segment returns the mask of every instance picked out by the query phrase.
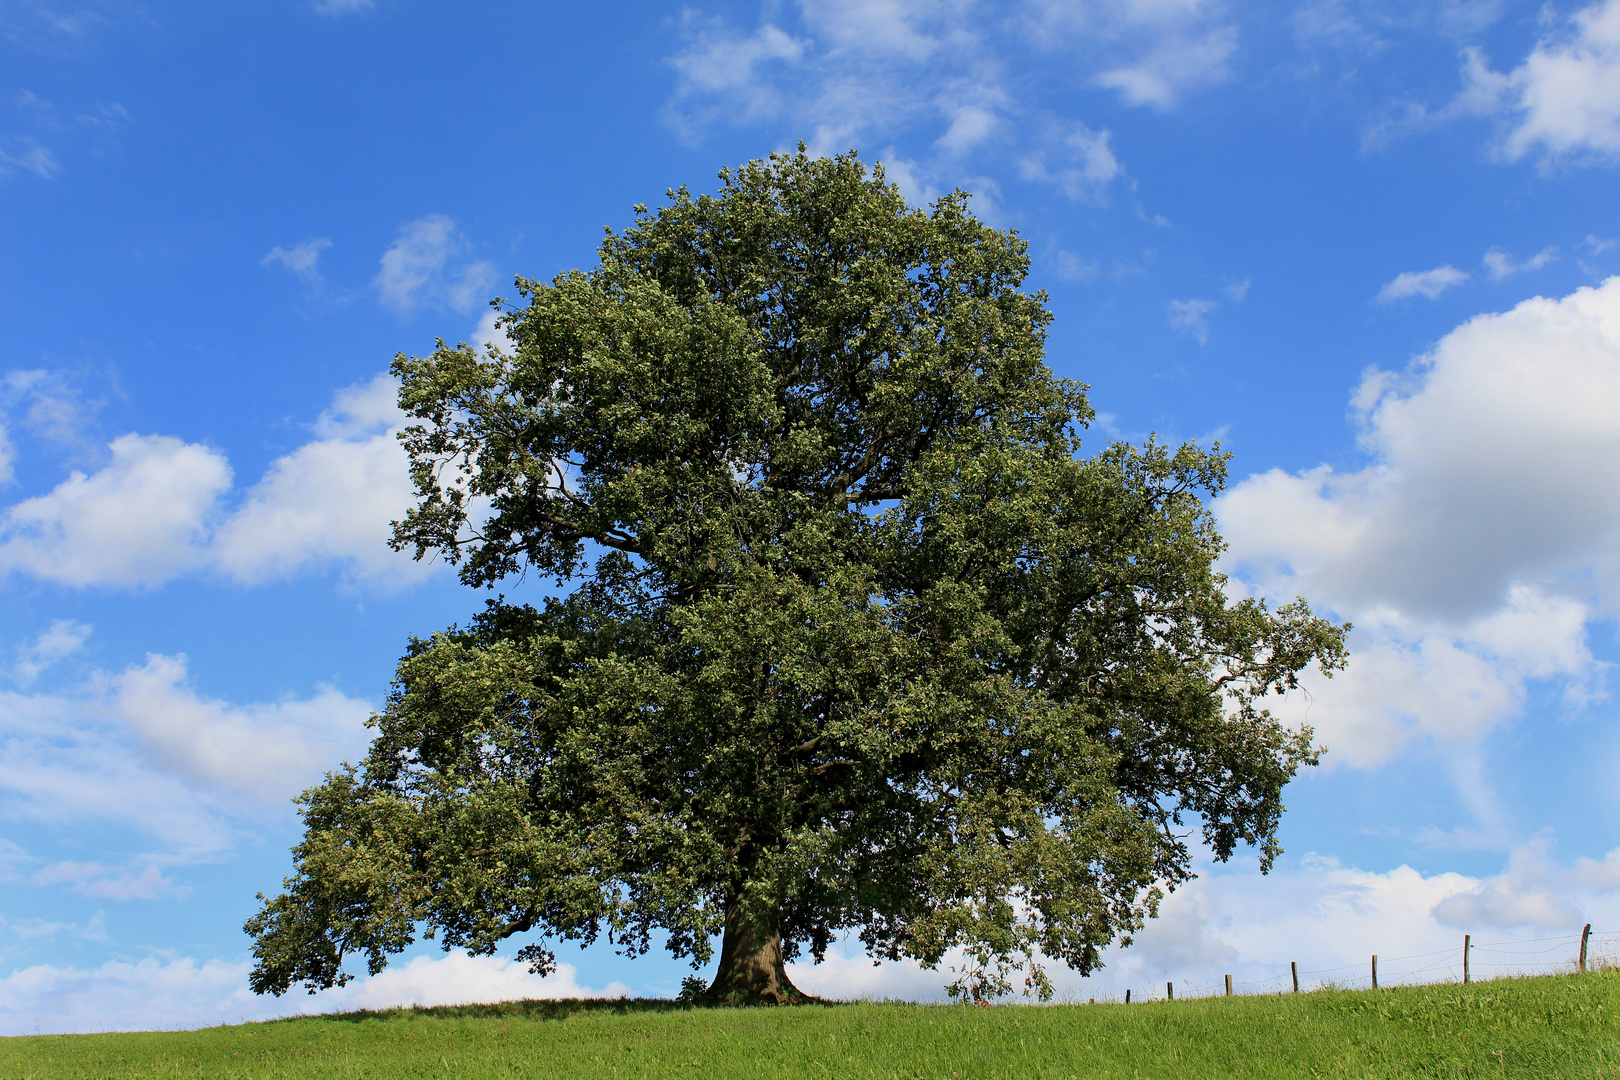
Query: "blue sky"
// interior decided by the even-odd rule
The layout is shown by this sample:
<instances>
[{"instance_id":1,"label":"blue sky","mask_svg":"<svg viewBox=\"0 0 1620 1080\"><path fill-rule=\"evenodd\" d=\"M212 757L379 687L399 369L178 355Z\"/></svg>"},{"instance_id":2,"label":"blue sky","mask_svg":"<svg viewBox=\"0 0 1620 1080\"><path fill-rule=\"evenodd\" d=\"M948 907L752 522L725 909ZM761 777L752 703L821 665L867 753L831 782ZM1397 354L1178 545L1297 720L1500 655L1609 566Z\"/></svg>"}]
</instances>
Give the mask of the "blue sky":
<instances>
[{"instance_id":1,"label":"blue sky","mask_svg":"<svg viewBox=\"0 0 1620 1080\"><path fill-rule=\"evenodd\" d=\"M1236 594L1303 595L1356 626L1351 669L1280 706L1330 747L1323 766L1290 787L1279 870L1263 878L1245 855L1170 898L1161 921L1072 994L1277 975L1452 947L1464 932L1495 941L1620 929L1620 735L1612 689L1620 584L1620 157L1620 0L1560 5L1459 0L1223 4L1214 0L974 0L581 5L282 0L226 5L0 0L0 809L0 1033L208 1023L310 1008L587 992L671 994L688 969L659 955L629 962L593 947L543 983L510 962L413 950L382 975L317 999L252 999L241 923L287 871L297 830L288 799L345 756L356 756L406 640L466 617L481 601L445 571L391 554L382 542L409 499L386 368L394 354L489 337L486 302L512 281L590 265L600 232L675 185L712 191L718 169L797 144L879 160L915 203L961 186L987 221L1022 233L1055 316L1048 362L1092 386L1095 448L1114 438L1218 439L1234 453L1231 488L1217 503ZM900 964L873 968L851 951L794 977L819 993L935 995L944 978Z\"/></svg>"}]
</instances>

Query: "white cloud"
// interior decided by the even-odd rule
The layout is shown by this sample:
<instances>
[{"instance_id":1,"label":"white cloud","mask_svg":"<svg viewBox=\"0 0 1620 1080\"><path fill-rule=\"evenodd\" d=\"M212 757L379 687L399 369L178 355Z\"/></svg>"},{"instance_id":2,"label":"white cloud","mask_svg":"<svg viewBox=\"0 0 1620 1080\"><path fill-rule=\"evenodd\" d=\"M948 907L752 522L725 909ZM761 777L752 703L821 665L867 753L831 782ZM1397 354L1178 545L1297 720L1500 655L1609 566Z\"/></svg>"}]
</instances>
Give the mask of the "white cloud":
<instances>
[{"instance_id":1,"label":"white cloud","mask_svg":"<svg viewBox=\"0 0 1620 1080\"><path fill-rule=\"evenodd\" d=\"M1245 278L1240 281L1230 280L1223 287L1223 292L1235 303L1243 303L1251 286L1251 279Z\"/></svg>"},{"instance_id":2,"label":"white cloud","mask_svg":"<svg viewBox=\"0 0 1620 1080\"><path fill-rule=\"evenodd\" d=\"M750 30L688 11L681 20L681 44L669 60L677 82L662 111L663 121L685 141L696 144L715 126L775 126L785 140L804 136L813 152L830 153L906 134L920 137L938 152L931 168L947 175L947 187L963 184L968 157L994 152L996 165L1015 161L1025 176L1058 184L1073 198L1091 199L1122 170L1104 132L1094 131L1073 117L1053 118L1035 103L1050 91L1036 54L1057 55L1079 82L1116 87L1130 102L1169 108L1193 89L1225 78L1237 35L1214 5L1203 3L1070 3L1026 0L1005 9L963 0L944 4L897 0L801 0L772 10L770 19Z\"/></svg>"},{"instance_id":3,"label":"white cloud","mask_svg":"<svg viewBox=\"0 0 1620 1080\"><path fill-rule=\"evenodd\" d=\"M42 868L28 878L32 884L48 887L66 887L77 893L94 898L118 900L182 898L190 893L190 888L166 877L156 862L147 860L136 867L122 869L109 867L97 862L62 861Z\"/></svg>"},{"instance_id":4,"label":"white cloud","mask_svg":"<svg viewBox=\"0 0 1620 1080\"><path fill-rule=\"evenodd\" d=\"M367 743L365 723L372 709L368 703L323 686L309 699L243 706L201 696L187 685L186 657L149 654L143 666L128 668L113 680L111 709L134 731L146 756L155 766L196 786L278 805L318 780L342 758L357 759Z\"/></svg>"},{"instance_id":5,"label":"white cloud","mask_svg":"<svg viewBox=\"0 0 1620 1080\"><path fill-rule=\"evenodd\" d=\"M130 829L163 847L172 857L182 861L209 857L232 846L233 807L152 764L129 725L118 713L109 678L102 677L81 696L0 692L0 814L51 829L97 824ZM122 858L112 874L145 874L142 860ZM25 853L7 859L14 863L36 861Z\"/></svg>"},{"instance_id":6,"label":"white cloud","mask_svg":"<svg viewBox=\"0 0 1620 1080\"><path fill-rule=\"evenodd\" d=\"M1165 980L1176 982L1179 996L1220 993L1223 974L1232 974L1241 993L1287 990L1290 961L1297 962L1306 991L1325 983L1366 984L1370 955L1380 954L1380 983L1433 982L1460 979L1462 933L1474 933L1473 971L1476 978L1572 966L1573 945L1583 920L1611 925L1620 908L1612 892L1588 890L1546 857L1543 843L1516 849L1502 875L1482 880L1454 873L1425 874L1406 866L1378 872L1344 866L1334 858L1311 855L1262 876L1251 863L1202 868L1205 875L1171 895L1131 949L1107 949L1104 969L1084 981L1057 964L1047 966L1064 998L1115 997L1132 987L1138 1000L1162 995ZM572 964L543 979L504 957L468 957L460 952L398 960L381 974L313 995L256 998L247 991L248 962L177 958L110 961L92 969L39 964L0 978L0 1034L190 1027L306 1013L539 998L614 997L632 993L626 985L584 986ZM835 998L941 999L947 971L924 971L913 963L873 963L858 951L834 946L821 966L803 962L789 966L794 983L809 993ZM1480 920L1452 925L1470 898L1505 893L1508 880L1525 880L1542 897L1534 904L1482 909ZM1557 939L1525 946L1511 936L1529 925L1533 936ZM40 935L78 931L64 925L38 927ZM1530 916L1544 922L1496 922Z\"/></svg>"},{"instance_id":7,"label":"white cloud","mask_svg":"<svg viewBox=\"0 0 1620 1080\"><path fill-rule=\"evenodd\" d=\"M14 679L23 686L29 685L49 666L77 652L88 638L92 627L69 619L54 620L34 641L16 646L18 659L13 671Z\"/></svg>"},{"instance_id":8,"label":"white cloud","mask_svg":"<svg viewBox=\"0 0 1620 1080\"><path fill-rule=\"evenodd\" d=\"M677 90L662 112L665 122L685 141L695 144L706 129L723 117L733 124L747 125L774 119L782 109L781 96L770 79L762 76L762 70L775 63L794 62L802 57L805 44L768 22L749 35L740 34L718 19L705 19L688 10L683 17L684 48L668 61L678 74Z\"/></svg>"},{"instance_id":9,"label":"white cloud","mask_svg":"<svg viewBox=\"0 0 1620 1080\"><path fill-rule=\"evenodd\" d=\"M323 685L309 696L238 705L201 695L190 685L185 656L152 655L118 673L92 672L73 690L53 694L0 692L0 817L30 823L31 830L13 835L69 833L81 855L48 862L15 842L0 844L0 879L115 901L185 896L191 889L176 869L220 858L248 834L289 825L292 798L345 759L355 760L365 751L370 704ZM110 829L118 849L97 852L89 847Z\"/></svg>"},{"instance_id":10,"label":"white cloud","mask_svg":"<svg viewBox=\"0 0 1620 1080\"><path fill-rule=\"evenodd\" d=\"M322 279L318 266L320 252L332 245L329 238L311 238L290 248L274 247L261 261L262 267L275 263L298 278L308 289L317 290L321 287Z\"/></svg>"},{"instance_id":11,"label":"white cloud","mask_svg":"<svg viewBox=\"0 0 1620 1080\"><path fill-rule=\"evenodd\" d=\"M10 919L0 916L0 929L6 930L23 940L53 939L61 935L65 935L87 941L106 942L110 940L106 930L104 912L99 910L82 925L72 923L36 918Z\"/></svg>"},{"instance_id":12,"label":"white cloud","mask_svg":"<svg viewBox=\"0 0 1620 1080\"><path fill-rule=\"evenodd\" d=\"M499 352L510 355L515 351L515 344L497 324L502 314L491 308L482 315L474 332L473 345L482 348L494 346Z\"/></svg>"},{"instance_id":13,"label":"white cloud","mask_svg":"<svg viewBox=\"0 0 1620 1080\"><path fill-rule=\"evenodd\" d=\"M1585 857L1579 858L1568 876L1573 882L1603 892L1620 892L1620 848L1614 848L1601 861Z\"/></svg>"},{"instance_id":14,"label":"white cloud","mask_svg":"<svg viewBox=\"0 0 1620 1080\"><path fill-rule=\"evenodd\" d=\"M1331 682L1313 675L1280 711L1312 723L1336 759L1361 766L1385 762L1413 740L1433 739L1464 747L1519 714L1532 680L1552 680L1573 707L1601 693L1602 671L1585 644L1589 620L1620 610L1620 489L1612 482L1613 462L1620 459L1620 277L1560 299L1531 298L1506 313L1478 316L1454 330L1403 375L1369 369L1352 401L1369 465L1351 473L1323 466L1297 474L1273 470L1238 483L1214 504L1229 550L1226 563L1254 590L1279 599L1301 594L1357 623L1349 669Z\"/></svg>"},{"instance_id":15,"label":"white cloud","mask_svg":"<svg viewBox=\"0 0 1620 1080\"><path fill-rule=\"evenodd\" d=\"M10 175L20 170L31 173L41 178L50 179L59 171L60 165L50 150L31 138L23 137L8 139L0 138L0 178Z\"/></svg>"},{"instance_id":16,"label":"white cloud","mask_svg":"<svg viewBox=\"0 0 1620 1080\"><path fill-rule=\"evenodd\" d=\"M1482 882L1472 890L1451 895L1434 906L1434 916L1440 923L1460 929L1476 930L1482 927L1531 928L1547 930L1576 928L1583 922L1580 910L1556 890L1560 876L1558 868L1548 856L1545 842L1533 842L1514 849L1504 872Z\"/></svg>"},{"instance_id":17,"label":"white cloud","mask_svg":"<svg viewBox=\"0 0 1620 1080\"><path fill-rule=\"evenodd\" d=\"M1111 132L1107 130L1095 131L1077 122L1051 136L1044 147L1038 148L1020 161L1020 173L1026 179L1052 183L1071 199L1100 204L1107 186L1124 171L1110 147ZM1049 157L1058 159L1049 166Z\"/></svg>"},{"instance_id":18,"label":"white cloud","mask_svg":"<svg viewBox=\"0 0 1620 1080\"><path fill-rule=\"evenodd\" d=\"M311 7L316 13L336 17L370 10L374 5L374 0L313 0Z\"/></svg>"},{"instance_id":19,"label":"white cloud","mask_svg":"<svg viewBox=\"0 0 1620 1080\"><path fill-rule=\"evenodd\" d=\"M599 988L580 984L575 966L561 963L553 974L543 977L531 974L525 965L503 958L455 953L399 960L376 976L359 978L346 987L310 995L295 993L279 998L253 996L246 987L251 964L243 961L176 959L113 960L91 969L40 965L17 970L0 980L0 1035L190 1028L226 1023L349 1010L498 1002L507 1000L629 996L629 988L615 981Z\"/></svg>"},{"instance_id":20,"label":"white cloud","mask_svg":"<svg viewBox=\"0 0 1620 1080\"><path fill-rule=\"evenodd\" d=\"M1188 92L1229 78L1227 63L1237 48L1237 29L1227 21L1222 5L1201 0L1101 0L1092 3L1069 0L1033 0L1021 5L1032 39L1045 49L1087 55L1097 70L1091 77L1094 84L1118 90L1129 104L1172 109Z\"/></svg>"},{"instance_id":21,"label":"white cloud","mask_svg":"<svg viewBox=\"0 0 1620 1080\"><path fill-rule=\"evenodd\" d=\"M1222 993L1224 975L1232 974L1239 993L1280 992L1291 988L1290 962L1297 963L1304 991L1326 984L1367 985L1372 954L1379 956L1381 985L1460 980L1463 933L1473 934L1472 970L1476 978L1573 967L1573 948L1584 921L1610 925L1620 914L1620 897L1585 886L1547 857L1544 839L1514 849L1502 874L1482 879L1451 872L1426 874L1405 865L1384 871L1364 870L1312 853L1262 875L1252 861L1200 866L1201 876L1170 895L1130 948L1111 947L1103 953L1104 967L1085 980L1058 964L1046 964L1062 999L1118 998L1130 987L1137 999L1162 997L1166 980L1176 983L1178 997ZM875 965L855 948L834 947L822 966L805 961L789 967L793 982L807 992L834 998L942 999L948 970L926 971L912 962ZM1527 948L1513 940L1526 936L1554 938Z\"/></svg>"},{"instance_id":22,"label":"white cloud","mask_svg":"<svg viewBox=\"0 0 1620 1080\"><path fill-rule=\"evenodd\" d=\"M1101 270L1101 259L1087 259L1073 252L1059 249L1054 258L1055 270L1059 277L1065 280L1085 283L1097 280Z\"/></svg>"},{"instance_id":23,"label":"white cloud","mask_svg":"<svg viewBox=\"0 0 1620 1080\"><path fill-rule=\"evenodd\" d=\"M1187 300L1172 300L1168 302L1167 309L1169 324L1178 332L1194 338L1201 345L1207 343L1209 330L1208 315L1217 309L1219 305L1215 301L1195 298Z\"/></svg>"},{"instance_id":24,"label":"white cloud","mask_svg":"<svg viewBox=\"0 0 1620 1080\"><path fill-rule=\"evenodd\" d=\"M76 471L50 492L7 508L0 526L0 568L68 585L110 584L124 586L154 586L202 562L208 523L219 499L230 488L231 470L222 454L166 436L127 434L110 443L111 463L91 475Z\"/></svg>"},{"instance_id":25,"label":"white cloud","mask_svg":"<svg viewBox=\"0 0 1620 1080\"><path fill-rule=\"evenodd\" d=\"M468 261L452 267L452 262L467 252L469 245L457 230L455 222L445 215L433 214L411 221L400 227L398 236L380 259L380 269L373 283L383 304L403 315L425 303L445 305L457 311L470 312L487 299L496 279L494 264L484 261Z\"/></svg>"},{"instance_id":26,"label":"white cloud","mask_svg":"<svg viewBox=\"0 0 1620 1080\"><path fill-rule=\"evenodd\" d=\"M1444 265L1430 270L1418 272L1403 272L1382 287L1376 297L1375 302L1386 303L1421 295L1433 300L1438 298L1442 291L1469 280L1469 274L1449 265Z\"/></svg>"},{"instance_id":27,"label":"white cloud","mask_svg":"<svg viewBox=\"0 0 1620 1080\"><path fill-rule=\"evenodd\" d=\"M1499 281L1520 273L1538 270L1557 258L1558 252L1556 247L1548 246L1525 262L1515 263L1509 255L1494 247L1489 250L1483 258L1483 262L1492 279Z\"/></svg>"},{"instance_id":28,"label":"white cloud","mask_svg":"<svg viewBox=\"0 0 1620 1080\"><path fill-rule=\"evenodd\" d=\"M20 411L22 425L32 435L73 458L87 457L91 451L101 449L99 442L89 436L94 416L101 403L86 401L81 391L63 373L37 369L7 371L0 379L0 403L10 412Z\"/></svg>"},{"instance_id":29,"label":"white cloud","mask_svg":"<svg viewBox=\"0 0 1620 1080\"><path fill-rule=\"evenodd\" d=\"M1464 49L1461 92L1446 108L1431 113L1419 105L1408 106L1408 116L1395 126L1412 128L1467 115L1497 116L1502 125L1495 149L1505 160L1518 160L1533 152L1541 153L1543 168L1559 162L1578 163L1620 159L1620 0L1601 0L1564 20L1544 19L1551 28L1519 66L1506 73L1495 71L1477 46Z\"/></svg>"},{"instance_id":30,"label":"white cloud","mask_svg":"<svg viewBox=\"0 0 1620 1080\"><path fill-rule=\"evenodd\" d=\"M1183 94L1190 89L1224 80L1229 74L1226 64L1237 46L1236 28L1219 25L1197 34L1172 34L1162 40L1137 62L1100 73L1094 80L1098 85L1118 90L1129 104L1169 109L1176 105Z\"/></svg>"},{"instance_id":31,"label":"white cloud","mask_svg":"<svg viewBox=\"0 0 1620 1080\"><path fill-rule=\"evenodd\" d=\"M992 109L977 105L965 105L954 112L947 130L937 141L936 145L954 154L965 153L989 139L1000 125L1001 119ZM1105 138L1103 149L1107 153ZM1107 154L1112 160L1112 153Z\"/></svg>"},{"instance_id":32,"label":"white cloud","mask_svg":"<svg viewBox=\"0 0 1620 1080\"><path fill-rule=\"evenodd\" d=\"M397 588L429 576L437 567L389 549L390 522L402 519L414 500L406 456L395 435L405 420L397 405L397 381L383 373L368 383L339 393L335 406L316 423L319 438L276 460L215 534L214 553L218 566L234 579L251 584L289 576L313 566L337 564L351 577L381 588Z\"/></svg>"},{"instance_id":33,"label":"white cloud","mask_svg":"<svg viewBox=\"0 0 1620 1080\"><path fill-rule=\"evenodd\" d=\"M233 510L228 507L232 472L224 457L211 449L163 436L124 435L110 444L111 462L93 473L76 472L49 493L22 501L0 513L0 569L73 586L153 587L185 574L215 572L245 584L258 584L325 567L339 566L346 580L385 590L397 589L437 572L437 566L388 549L391 521L402 519L414 500L406 456L395 435L405 420L396 405L397 382L383 373L367 383L341 391L313 427L316 438L274 461ZM492 322L477 332L489 341L496 337Z\"/></svg>"}]
</instances>

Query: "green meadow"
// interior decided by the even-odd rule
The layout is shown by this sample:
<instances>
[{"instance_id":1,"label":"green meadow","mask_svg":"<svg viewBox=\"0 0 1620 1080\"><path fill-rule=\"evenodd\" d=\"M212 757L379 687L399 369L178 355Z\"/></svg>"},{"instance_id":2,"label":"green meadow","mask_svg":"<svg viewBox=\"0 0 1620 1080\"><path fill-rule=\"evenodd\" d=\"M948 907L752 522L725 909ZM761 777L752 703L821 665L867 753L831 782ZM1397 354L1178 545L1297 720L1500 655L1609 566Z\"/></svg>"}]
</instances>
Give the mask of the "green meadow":
<instances>
[{"instance_id":1,"label":"green meadow","mask_svg":"<svg viewBox=\"0 0 1620 1080\"><path fill-rule=\"evenodd\" d=\"M18 1037L0 1040L0 1075L9 1080L212 1077L273 1078L676 1078L1027 1078L1438 1077L1620 1077L1620 972L1481 983L1147 1003L980 1007L886 1003L819 1005L785 1009L694 1009L664 1001L563 1001L353 1013L174 1032Z\"/></svg>"}]
</instances>

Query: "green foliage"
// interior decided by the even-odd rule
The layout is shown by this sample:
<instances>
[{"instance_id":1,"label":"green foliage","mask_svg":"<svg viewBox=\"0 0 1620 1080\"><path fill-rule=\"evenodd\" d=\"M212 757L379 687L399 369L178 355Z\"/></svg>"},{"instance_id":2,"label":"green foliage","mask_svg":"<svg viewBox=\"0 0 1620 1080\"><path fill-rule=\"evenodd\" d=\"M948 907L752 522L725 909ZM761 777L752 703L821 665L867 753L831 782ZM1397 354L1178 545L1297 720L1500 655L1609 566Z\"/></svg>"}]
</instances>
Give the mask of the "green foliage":
<instances>
[{"instance_id":1,"label":"green foliage","mask_svg":"<svg viewBox=\"0 0 1620 1080\"><path fill-rule=\"evenodd\" d=\"M1123 1005L969 1007L871 1004L778 1010L694 1010L668 1002L533 1002L357 1014L182 1032L86 1036L42 1036L0 1040L0 1072L20 1080L121 1080L202 1077L305 1080L328 1077L545 1078L549 1080L664 1080L675 1077L926 1080L1090 1080L1094 1078L1347 1078L1610 1077L1620 1068L1620 975L1608 973L1474 984Z\"/></svg>"},{"instance_id":2,"label":"green foliage","mask_svg":"<svg viewBox=\"0 0 1620 1080\"><path fill-rule=\"evenodd\" d=\"M1343 665L1343 632L1298 604L1229 603L1213 564L1222 547L1201 497L1221 489L1227 457L1195 446L1115 445L1084 458L1078 436L1092 414L1082 387L1044 366L1045 296L1018 290L1029 265L1023 240L977 222L960 192L921 212L852 156L814 160L801 152L722 173L722 193L693 199L683 190L602 244L596 269L516 284L525 303L501 317L513 355L461 346L395 360L419 505L396 528L395 545L455 562L468 585L493 586L529 572L573 589L537 607L494 601L467 626L411 642L367 759L305 794L295 875L252 921L257 993L343 983L343 956L362 952L375 972L423 926L446 946L488 954L507 936L535 929L547 941L608 939L629 955L661 943L703 965L730 909L775 932L788 959L855 932L873 957L937 964L958 947L972 958L958 989L976 996L1009 990L1009 971L1040 953L1087 972L1109 942L1138 930L1166 888L1187 880L1195 829L1220 859L1249 843L1271 864L1284 784L1317 755L1308 732L1287 731L1260 706L1309 664ZM520 954L544 972L554 955L535 943ZM1029 964L1029 988L1046 993L1046 975Z\"/></svg>"}]
</instances>

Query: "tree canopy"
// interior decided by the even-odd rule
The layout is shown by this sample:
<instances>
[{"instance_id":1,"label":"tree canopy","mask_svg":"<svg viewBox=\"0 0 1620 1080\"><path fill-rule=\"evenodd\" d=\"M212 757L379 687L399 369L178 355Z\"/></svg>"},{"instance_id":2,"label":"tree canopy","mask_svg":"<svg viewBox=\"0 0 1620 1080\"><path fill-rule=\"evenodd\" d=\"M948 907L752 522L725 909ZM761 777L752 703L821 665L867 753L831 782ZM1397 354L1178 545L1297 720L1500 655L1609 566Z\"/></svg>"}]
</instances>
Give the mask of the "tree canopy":
<instances>
[{"instance_id":1,"label":"tree canopy","mask_svg":"<svg viewBox=\"0 0 1620 1080\"><path fill-rule=\"evenodd\" d=\"M1202 497L1222 488L1227 459L1216 447L1113 444L1084 457L1079 437L1092 415L1083 387L1045 366L1046 296L1019 290L1029 266L1024 240L976 221L959 191L920 211L852 154L818 160L801 151L722 172L716 196L679 192L602 242L596 268L516 283L522 304L501 306L511 349L449 347L395 360L418 504L395 528L394 546L451 561L469 586L557 590L535 605L492 600L465 625L411 641L366 757L300 796L305 832L284 890L251 919L257 993L343 984L345 956L363 953L373 974L419 933L478 954L527 933L520 956L544 973L559 942L607 939L628 955L662 946L703 966L722 939L712 1001L795 1001L783 963L853 933L874 959L956 964L955 991L1006 993L1016 972L1048 992L1042 958L1089 972L1104 947L1139 930L1165 890L1188 880L1198 839L1220 860L1249 844L1271 865L1285 784L1318 754L1309 731L1289 730L1262 707L1309 665L1343 666L1343 630L1296 604L1231 599L1214 564L1223 546Z\"/></svg>"}]
</instances>

